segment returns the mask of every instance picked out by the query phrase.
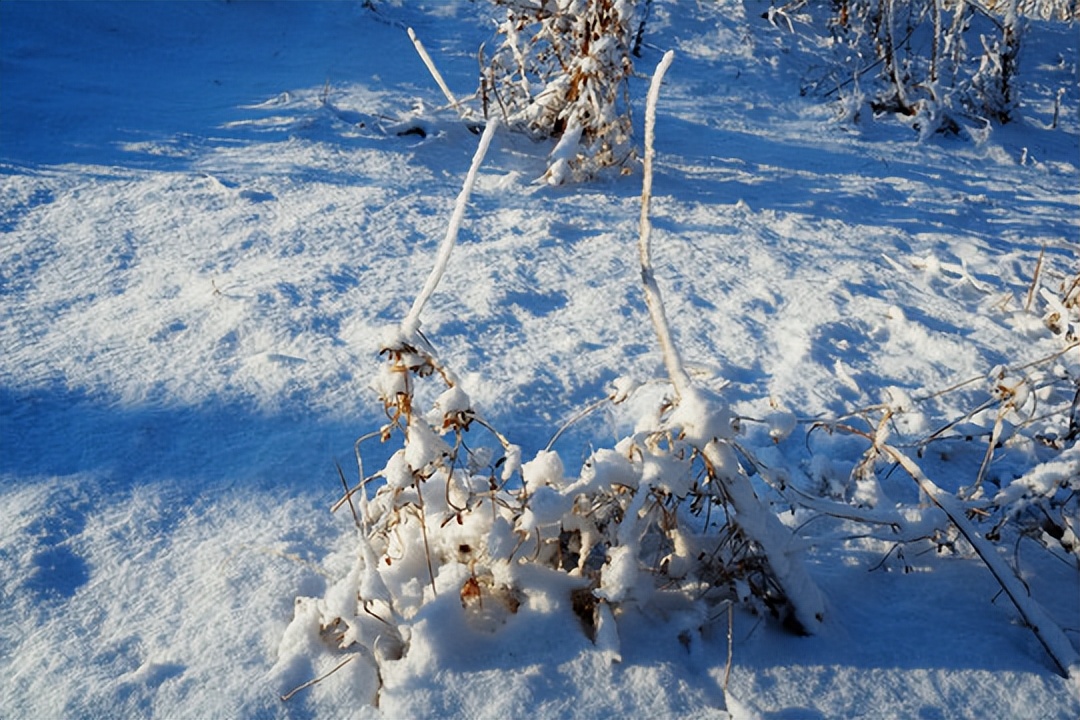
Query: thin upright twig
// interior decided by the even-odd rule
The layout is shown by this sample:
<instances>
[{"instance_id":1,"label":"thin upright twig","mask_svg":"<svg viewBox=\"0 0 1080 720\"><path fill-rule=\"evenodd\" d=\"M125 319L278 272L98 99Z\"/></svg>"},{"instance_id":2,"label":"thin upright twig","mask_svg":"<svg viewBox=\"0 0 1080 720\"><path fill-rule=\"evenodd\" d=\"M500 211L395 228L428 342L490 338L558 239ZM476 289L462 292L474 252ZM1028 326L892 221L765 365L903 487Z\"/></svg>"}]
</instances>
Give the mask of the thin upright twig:
<instances>
[{"instance_id":1,"label":"thin upright twig","mask_svg":"<svg viewBox=\"0 0 1080 720\"><path fill-rule=\"evenodd\" d=\"M339 463L335 463L340 479L342 483L345 495L343 496L346 498L351 510L354 519L354 523L357 528L361 528L361 523L356 508L352 502L350 489L340 464Z\"/></svg>"},{"instance_id":2,"label":"thin upright twig","mask_svg":"<svg viewBox=\"0 0 1080 720\"><path fill-rule=\"evenodd\" d=\"M1044 245L1041 249L1038 259L1036 263L1031 283L1027 295L1024 308L1026 312L1030 312L1034 298L1046 249Z\"/></svg>"},{"instance_id":3,"label":"thin upright twig","mask_svg":"<svg viewBox=\"0 0 1080 720\"><path fill-rule=\"evenodd\" d=\"M727 653L723 685L722 687L726 698L732 666L733 656L733 622L734 604L729 601L727 609L728 619L727 644Z\"/></svg>"},{"instance_id":4,"label":"thin upright twig","mask_svg":"<svg viewBox=\"0 0 1080 720\"><path fill-rule=\"evenodd\" d=\"M639 236L639 252L642 278L648 310L663 353L664 362L677 396L681 396L688 389L690 381L673 340L669 323L666 316L660 290L656 281L652 265L650 242L651 230L650 210L652 189L656 107L663 77L674 58L674 52L669 50L663 57L654 73L646 101L644 166Z\"/></svg>"},{"instance_id":5,"label":"thin upright twig","mask_svg":"<svg viewBox=\"0 0 1080 720\"><path fill-rule=\"evenodd\" d=\"M435 81L450 104L459 114L465 120L468 116L468 111L460 103L458 99L449 88L430 56L412 28L408 26L407 31L408 35L419 55Z\"/></svg>"},{"instance_id":6,"label":"thin upright twig","mask_svg":"<svg viewBox=\"0 0 1080 720\"><path fill-rule=\"evenodd\" d=\"M649 214L652 186L656 106L662 79L674 56L673 51L668 51L657 67L648 92L646 105L644 169L639 244L642 280L649 312L656 332L670 380L677 396L673 403L677 412L688 406L692 425L684 425L681 430L686 440L697 449L708 468L729 468L732 464L733 448L712 434L719 428L719 417L697 388L693 387L673 340L660 291L653 272L649 245L651 229ZM823 623L824 599L805 567L791 552L792 533L756 494L747 477L737 472L725 472L712 474L734 510L738 524L760 547L778 584L791 608L793 625L810 635ZM700 411L704 416L694 418Z\"/></svg>"},{"instance_id":7,"label":"thin upright twig","mask_svg":"<svg viewBox=\"0 0 1080 720\"><path fill-rule=\"evenodd\" d=\"M406 338L412 338L420 329L420 314L424 306L436 288L444 274L461 226L468 201L475 183L479 168L489 147L499 123L496 117L488 122L482 135L462 189L458 196L445 237L439 248L435 265L429 275L423 288L416 298L408 314L401 324L401 333Z\"/></svg>"}]
</instances>

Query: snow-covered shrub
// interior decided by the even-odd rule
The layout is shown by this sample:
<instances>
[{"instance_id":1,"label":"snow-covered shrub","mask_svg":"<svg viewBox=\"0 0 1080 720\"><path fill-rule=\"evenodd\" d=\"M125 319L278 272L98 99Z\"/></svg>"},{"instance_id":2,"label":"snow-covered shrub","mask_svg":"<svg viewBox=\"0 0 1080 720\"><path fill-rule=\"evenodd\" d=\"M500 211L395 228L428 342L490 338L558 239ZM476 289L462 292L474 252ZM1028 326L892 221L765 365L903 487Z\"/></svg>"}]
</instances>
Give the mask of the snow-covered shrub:
<instances>
[{"instance_id":1,"label":"snow-covered shrub","mask_svg":"<svg viewBox=\"0 0 1080 720\"><path fill-rule=\"evenodd\" d=\"M1071 0L1001 0L985 3L962 0L835 0L824 18L821 7L804 7L806 3L797 0L765 13L775 26L794 30L793 18L805 21L798 26L828 25L838 57L830 78L822 82L824 93L840 95L843 119L853 119L862 115L852 101L867 102L874 114L888 113L904 119L924 138L938 132L959 133L966 123L1008 122L1014 118L1018 103L1021 46L1027 17L1070 21L1077 16L1077 4Z\"/></svg>"},{"instance_id":2,"label":"snow-covered shrub","mask_svg":"<svg viewBox=\"0 0 1080 720\"><path fill-rule=\"evenodd\" d=\"M800 634L814 629L789 596L794 563L790 534L756 498L732 497L731 490L744 493L749 486L732 482L744 471L732 445L733 429L722 405L701 402L702 394L687 393L677 402L669 393L648 410L635 432L612 447L594 450L576 476L568 475L558 454L544 449L524 463L519 449L484 421L457 380L420 335L405 336L395 329L386 336L383 365L374 382L388 419L375 436L401 444L381 469L365 477L338 505L351 505L358 531L352 568L320 598L301 598L283 644L283 665L297 652L319 652L318 644L296 638L322 636L327 653L352 665L372 703L377 703L379 667L408 655L414 624L433 614L457 617L470 632L488 636L514 624L516 615L556 605L572 608L584 632L601 651L619 658L618 618L630 608L649 614L678 610L694 618L690 629L701 629L733 602L777 620ZM637 390L624 380L612 391L611 402L624 402ZM767 543L785 546L770 558ZM494 438L494 448L484 445L483 435Z\"/></svg>"},{"instance_id":3,"label":"snow-covered shrub","mask_svg":"<svg viewBox=\"0 0 1080 720\"><path fill-rule=\"evenodd\" d=\"M590 179L603 168L617 166L625 169L636 154L633 146L628 81L633 72L632 52L644 28L644 20L636 18L638 0L491 0L498 12L494 48L489 54L481 46L479 87L475 95L462 101L452 93L412 28L407 32L447 101L474 130L479 128L477 118L497 118L506 126L540 141L555 140L542 180L553 185ZM646 15L650 0L645 0Z\"/></svg>"},{"instance_id":4,"label":"snow-covered shrub","mask_svg":"<svg viewBox=\"0 0 1080 720\"><path fill-rule=\"evenodd\" d=\"M995 452L1044 450L1053 454L1018 476L1002 478L989 489L981 488L982 470L972 496L988 498L992 507L986 518L994 523L986 536L995 541L1014 530L1039 542L1049 550L1073 555L1080 570L1080 421L1080 273L1055 273L1052 268L1040 273L1042 257L1028 292L1025 311L1039 317L1042 325L1061 341L1062 351L1042 361L1014 369L998 366L991 375L990 396L999 403L990 433L983 468L987 467Z\"/></svg>"},{"instance_id":5,"label":"snow-covered shrub","mask_svg":"<svg viewBox=\"0 0 1080 720\"><path fill-rule=\"evenodd\" d=\"M881 404L831 421L814 423L814 431L838 432L865 439L868 446L860 461L852 468L846 484L834 475L827 481L828 500L788 487L798 502L813 511L874 528L869 535L892 545L890 552L907 567L902 549L907 544L927 545L941 551L963 552L959 541L964 540L984 562L1064 675L1080 675L1080 658L1057 624L1048 617L1020 580L1024 568L1005 561L994 545L1003 544L1017 548L1025 538L1080 572L1080 382L1080 275L1044 270L1041 256L1026 299L1014 320L1022 332L1049 331L1061 340L1062 348L1045 357L1013 367L999 364L987 373L916 400L900 389L889 389ZM972 409L930 432L923 421L905 422L906 418L923 414L919 405L962 392ZM880 479L900 467L916 484L929 505L896 503L884 493ZM969 475L952 462L951 479L958 486L947 491L932 481L923 468L926 458L941 458L965 454L974 469Z\"/></svg>"},{"instance_id":6,"label":"snow-covered shrub","mask_svg":"<svg viewBox=\"0 0 1080 720\"><path fill-rule=\"evenodd\" d=\"M456 618L473 633L491 634L513 625L519 613L550 612L551 606L572 608L586 634L602 652L619 657L617 619L624 611L669 612L675 608L690 618L687 631L699 630L734 602L777 619L794 632L811 633L821 624L824 602L802 566L792 534L750 485L744 451L736 446L734 419L723 400L690 383L663 322L656 325L671 380L670 392L645 403L634 432L611 447L595 449L576 475L568 474L559 455L547 448L525 462L520 450L481 416L452 370L442 363L420 328L420 313L445 270L480 162L500 121L493 119L486 127L432 272L407 316L383 338L382 365L373 382L387 419L382 428L358 442L359 484L347 490L336 508L350 507L357 531L357 547L350 570L320 598L301 598L281 649L280 672L284 678L298 654L318 651L317 636L339 670L347 662L364 685L360 695L377 704L382 665L408 656L415 626L433 615ZM650 311L664 315L647 257L652 119L660 78L673 57L669 53L654 79L646 121L646 166L642 218L643 274ZM361 458L363 441L376 439L398 445L380 470L366 475ZM613 389L609 401L620 404L637 395L635 384L620 380Z\"/></svg>"},{"instance_id":7,"label":"snow-covered shrub","mask_svg":"<svg viewBox=\"0 0 1080 720\"><path fill-rule=\"evenodd\" d=\"M1038 318L1040 326L1060 340L1062 350L1044 359L1015 368L999 365L988 375L988 407L971 417L986 426L987 447L978 478L966 495L976 502L987 501L988 507L983 521L991 527L985 535L993 541L1018 533L1036 540L1048 550L1074 556L1080 569L1080 424L1080 273L1058 272L1052 267L1045 268L1041 256L1024 305L1023 315ZM1000 474L988 483L990 464L997 454L1024 453L1036 458L1023 473Z\"/></svg>"},{"instance_id":8,"label":"snow-covered shrub","mask_svg":"<svg viewBox=\"0 0 1080 720\"><path fill-rule=\"evenodd\" d=\"M1022 16L1047 20L1053 19L1060 20L1080 19L1080 4L1075 0L1017 0L1017 10ZM1011 0L987 0L985 4L989 10L1000 12L1010 4Z\"/></svg>"},{"instance_id":9,"label":"snow-covered shrub","mask_svg":"<svg viewBox=\"0 0 1080 720\"><path fill-rule=\"evenodd\" d=\"M875 112L893 112L910 117L922 133L954 129L950 113L964 111L1006 122L1015 107L1015 80L1022 29L1014 0L993 11L965 1L925 0L898 3L893 0L848 0L842 4L835 23L837 37L864 58L880 63L876 72L880 84L872 105Z\"/></svg>"},{"instance_id":10,"label":"snow-covered shrub","mask_svg":"<svg viewBox=\"0 0 1080 720\"><path fill-rule=\"evenodd\" d=\"M813 628L801 625L757 538L762 528L747 532L740 524L749 513L736 514L729 492L730 475L744 472L731 444L734 430L723 406L689 393L678 401L667 395L646 413L635 432L612 447L593 450L576 476L568 476L558 454L546 449L524 463L519 450L478 415L456 378L419 339L396 337L387 343L385 364L375 383L390 421L379 431L382 438L401 437L401 448L365 483L382 482L372 498L363 501L357 516L383 585L389 587L399 613L407 616L441 593L449 592L477 611L477 623L490 621L493 606L512 613L536 589L522 566L540 567L569 575L587 612L582 621L594 628L599 605L634 603L648 608L657 593L675 593L705 601L709 606L736 600L781 619L802 633ZM422 412L415 405L421 382L436 384L435 400ZM496 439L495 453L469 437L476 425ZM634 394L625 381L612 393L611 402L620 402ZM720 451L701 451L709 443L719 444Z\"/></svg>"},{"instance_id":11,"label":"snow-covered shrub","mask_svg":"<svg viewBox=\"0 0 1080 720\"><path fill-rule=\"evenodd\" d=\"M902 547L913 543L958 552L961 538L988 569L1017 610L1023 623L1034 633L1064 677L1080 678L1080 657L1062 629L1043 608L1024 583L1022 567L1009 563L995 545L1004 541L1017 548L1022 538L1031 538L1055 556L1080 570L1080 548L1076 520L1080 513L1080 446L1077 442L1076 406L1080 398L1080 383L1071 382L1077 394L1053 411L1062 434L1044 438L1018 429L1034 417L1020 418L1028 403L1027 387L1033 380L999 369L992 376L991 400L969 416L973 419L987 410L985 421L972 423L955 422L918 444L919 452L913 454L904 449L910 443L904 438L891 438L894 417L910 410L903 405L887 402L851 422L824 423L819 426L862 437L870 446L852 476L877 485L878 473L899 468L913 480L926 504L895 504L876 493L874 505L868 506L856 495L848 505L804 496L800 502L813 511L874 528L869 535L892 545L891 553L904 563ZM928 476L918 458L931 441L970 441L973 435L985 432L987 437L986 457L971 485L949 493ZM991 458L1011 445L1020 453L1033 453L1032 441L1052 441L1067 438L1064 450L1014 478L990 477L985 473ZM942 432L954 427L962 435L949 438ZM1080 344L1072 344L1070 351L1080 350ZM1020 421L1015 427L1009 418Z\"/></svg>"},{"instance_id":12,"label":"snow-covered shrub","mask_svg":"<svg viewBox=\"0 0 1080 720\"><path fill-rule=\"evenodd\" d=\"M634 35L635 0L492 0L506 12L497 27L498 43L489 57L483 59L480 87L485 116L499 115L509 127L538 139L560 138L552 153L546 179L553 184L588 178L600 168L623 164L633 156L627 81L633 70L631 52Z\"/></svg>"}]
</instances>

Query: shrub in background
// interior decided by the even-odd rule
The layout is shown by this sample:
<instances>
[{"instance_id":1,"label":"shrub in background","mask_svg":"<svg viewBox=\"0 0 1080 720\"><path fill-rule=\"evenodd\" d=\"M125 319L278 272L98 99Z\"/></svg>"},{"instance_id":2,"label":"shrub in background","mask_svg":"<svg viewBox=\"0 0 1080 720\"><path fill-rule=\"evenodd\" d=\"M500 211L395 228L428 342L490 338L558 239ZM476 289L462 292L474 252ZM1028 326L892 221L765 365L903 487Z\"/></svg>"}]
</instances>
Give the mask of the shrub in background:
<instances>
[{"instance_id":1,"label":"shrub in background","mask_svg":"<svg viewBox=\"0 0 1080 720\"><path fill-rule=\"evenodd\" d=\"M804 0L792 0L763 14L776 26L794 30L797 21L810 26L828 26L841 57L833 71L832 88L823 88L828 96L838 91L845 100L845 118L857 118L865 102L875 114L890 113L905 119L925 138L937 132L959 133L965 124L1006 123L1014 119L1018 103L1018 78L1025 25L1030 18L1070 22L1080 16L1076 0L993 0L987 3L970 0L835 0L826 8L810 5Z\"/></svg>"},{"instance_id":2,"label":"shrub in background","mask_svg":"<svg viewBox=\"0 0 1080 720\"><path fill-rule=\"evenodd\" d=\"M524 132L537 139L559 138L545 179L554 184L591 177L600 168L623 164L633 156L627 82L633 70L631 53L634 36L635 0L543 0L534 3L517 0L493 0L506 14L497 27L499 41L490 57L482 57L480 91L485 117L498 116L513 130Z\"/></svg>"}]
</instances>

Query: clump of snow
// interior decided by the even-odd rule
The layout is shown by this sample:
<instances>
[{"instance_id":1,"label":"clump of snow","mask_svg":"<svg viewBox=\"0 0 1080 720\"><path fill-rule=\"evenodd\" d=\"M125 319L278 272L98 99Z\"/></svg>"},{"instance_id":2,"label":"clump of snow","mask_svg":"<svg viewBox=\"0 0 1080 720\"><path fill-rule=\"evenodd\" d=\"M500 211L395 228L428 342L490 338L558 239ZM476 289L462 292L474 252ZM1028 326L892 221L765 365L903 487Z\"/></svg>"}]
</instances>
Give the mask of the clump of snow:
<instances>
[{"instance_id":1,"label":"clump of snow","mask_svg":"<svg viewBox=\"0 0 1080 720\"><path fill-rule=\"evenodd\" d=\"M585 463L580 476L575 482L568 484L565 490L565 494L581 494L590 495L613 492L618 488L637 489L639 471L625 454L614 449L600 448L593 453Z\"/></svg>"},{"instance_id":2,"label":"clump of snow","mask_svg":"<svg viewBox=\"0 0 1080 720\"><path fill-rule=\"evenodd\" d=\"M547 183L551 185L562 185L573 177L571 162L578 159L578 151L582 136L583 128L579 126L564 131L549 156L549 166L544 176Z\"/></svg>"},{"instance_id":3,"label":"clump of snow","mask_svg":"<svg viewBox=\"0 0 1080 720\"><path fill-rule=\"evenodd\" d=\"M521 473L524 486L526 491L532 494L547 486L558 488L563 485L564 468L558 453L550 450L539 451L533 459L521 466Z\"/></svg>"},{"instance_id":4,"label":"clump of snow","mask_svg":"<svg viewBox=\"0 0 1080 720\"><path fill-rule=\"evenodd\" d=\"M716 440L727 440L733 437L732 421L733 417L725 401L717 395L702 388L694 387L680 397L677 406L667 419L671 427L679 430L688 441L699 447L703 447Z\"/></svg>"},{"instance_id":5,"label":"clump of snow","mask_svg":"<svg viewBox=\"0 0 1080 720\"><path fill-rule=\"evenodd\" d=\"M790 436L797 426L797 419L793 412L787 411L775 411L766 416L765 421L769 427L769 435L774 442L778 443Z\"/></svg>"},{"instance_id":6,"label":"clump of snow","mask_svg":"<svg viewBox=\"0 0 1080 720\"><path fill-rule=\"evenodd\" d=\"M614 548L608 553L607 561L601 572L600 585L595 594L606 601L616 603L624 601L634 590L638 583L638 565L637 548L633 546L622 545Z\"/></svg>"},{"instance_id":7,"label":"clump of snow","mask_svg":"<svg viewBox=\"0 0 1080 720\"><path fill-rule=\"evenodd\" d=\"M528 506L518 521L518 530L526 535L530 535L540 527L557 526L570 509L573 503L571 498L548 486L540 486L530 493Z\"/></svg>"}]
</instances>

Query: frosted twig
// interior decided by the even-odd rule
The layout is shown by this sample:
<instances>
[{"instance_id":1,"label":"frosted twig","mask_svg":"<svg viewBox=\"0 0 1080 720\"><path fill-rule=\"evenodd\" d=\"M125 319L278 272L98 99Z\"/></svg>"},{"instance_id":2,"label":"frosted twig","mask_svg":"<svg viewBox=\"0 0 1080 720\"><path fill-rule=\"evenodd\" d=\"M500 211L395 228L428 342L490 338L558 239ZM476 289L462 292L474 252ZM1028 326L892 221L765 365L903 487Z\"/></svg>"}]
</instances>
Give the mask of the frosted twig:
<instances>
[{"instance_id":1,"label":"frosted twig","mask_svg":"<svg viewBox=\"0 0 1080 720\"><path fill-rule=\"evenodd\" d=\"M449 88L427 51L411 27L407 27L407 32L410 39L425 65L450 104L459 114L464 119L469 115L468 110L461 105L459 101Z\"/></svg>"},{"instance_id":2,"label":"frosted twig","mask_svg":"<svg viewBox=\"0 0 1080 720\"><path fill-rule=\"evenodd\" d=\"M436 598L438 595L435 580L431 555L431 550L428 537L426 519L425 521L426 511L421 490L422 483L418 481L414 485L417 494L418 508L416 513L420 526L425 551L425 555L432 593Z\"/></svg>"},{"instance_id":3,"label":"frosted twig","mask_svg":"<svg viewBox=\"0 0 1080 720\"><path fill-rule=\"evenodd\" d=\"M366 434L354 442L354 453L356 458L358 471L358 482L355 487L349 488L346 482L345 493L331 508L331 513L335 513L347 502L353 509L354 518L357 522L357 526L366 535L368 531L368 519L369 515L366 488L367 478L364 473L362 457L360 451L360 445L367 440L379 436L380 431L375 431ZM359 495L359 518L357 518L357 512L352 502L353 495ZM339 474L343 474L339 465Z\"/></svg>"},{"instance_id":4,"label":"frosted twig","mask_svg":"<svg viewBox=\"0 0 1080 720\"><path fill-rule=\"evenodd\" d=\"M352 512L355 526L359 529L362 527L359 516L351 498L351 492L343 471L339 463L336 463L336 467L344 489L344 498L348 503Z\"/></svg>"},{"instance_id":5,"label":"frosted twig","mask_svg":"<svg viewBox=\"0 0 1080 720\"><path fill-rule=\"evenodd\" d=\"M543 449L549 452L558 440L571 426L587 417L597 410L611 402L612 398L608 396L592 403L576 413L560 426Z\"/></svg>"},{"instance_id":6,"label":"frosted twig","mask_svg":"<svg viewBox=\"0 0 1080 720\"><path fill-rule=\"evenodd\" d=\"M367 493L366 488L367 478L364 472L362 456L360 450L360 446L364 441L380 435L379 431L373 431L359 438L354 444L354 454L357 462L358 474L358 488L360 491L359 503L361 516L362 530L366 536L369 529L368 524L369 515Z\"/></svg>"},{"instance_id":7,"label":"frosted twig","mask_svg":"<svg viewBox=\"0 0 1080 720\"><path fill-rule=\"evenodd\" d=\"M1024 309L1026 312L1031 310L1032 305L1038 283L1046 249L1044 245L1041 249L1033 274L1032 280L1027 293Z\"/></svg>"},{"instance_id":8,"label":"frosted twig","mask_svg":"<svg viewBox=\"0 0 1080 720\"><path fill-rule=\"evenodd\" d=\"M1006 403L1000 408L991 431L986 450L975 481L974 486L969 490L972 493L976 492L981 486L987 471L993 458L994 452L998 444L1004 424L1005 416L1014 409L1011 403Z\"/></svg>"},{"instance_id":9,"label":"frosted twig","mask_svg":"<svg viewBox=\"0 0 1080 720\"><path fill-rule=\"evenodd\" d=\"M647 98L645 122L645 153L639 245L642 278L648 309L661 346L667 371L677 396L675 413L685 412L682 433L686 440L700 451L707 466L711 469L735 511L736 521L749 538L759 545L779 586L791 607L795 623L806 633L813 633L821 624L824 612L824 602L820 591L800 561L791 554L792 533L757 496L747 477L731 469L736 462L731 446L720 439L723 422L722 416L692 384L673 340L660 293L652 268L649 243L651 228L649 209L651 196L653 147L656 105L663 76L673 59L674 51L667 51L655 71Z\"/></svg>"},{"instance_id":10,"label":"frosted twig","mask_svg":"<svg viewBox=\"0 0 1080 720\"><path fill-rule=\"evenodd\" d=\"M727 653L723 683L722 688L726 699L732 666L733 656L733 634L734 612L734 604L728 601L727 608L728 621L727 642Z\"/></svg>"},{"instance_id":11,"label":"frosted twig","mask_svg":"<svg viewBox=\"0 0 1080 720\"><path fill-rule=\"evenodd\" d=\"M652 186L652 167L655 154L654 146L656 107L663 77L674 58L674 51L668 50L655 70L646 101L643 181L639 237L639 250L642 280L648 309L662 350L665 365L677 396L682 396L689 387L690 381L673 341L660 290L656 281L652 265L650 242L651 228L650 209Z\"/></svg>"},{"instance_id":12,"label":"frosted twig","mask_svg":"<svg viewBox=\"0 0 1080 720\"><path fill-rule=\"evenodd\" d=\"M442 278L457 238L467 204L480 166L488 149L499 122L496 117L488 122L482 135L462 189L457 199L445 237L438 251L435 265L430 273L422 290L415 300L410 311L401 324L400 331L405 338L411 338L418 332L420 325L420 313Z\"/></svg>"},{"instance_id":13,"label":"frosted twig","mask_svg":"<svg viewBox=\"0 0 1080 720\"><path fill-rule=\"evenodd\" d=\"M1080 681L1080 656L1059 626L1034 599L1030 597L1021 580L979 533L967 517L964 504L955 497L945 492L930 479L915 462L899 450L887 444L882 444L878 447L903 467L935 505L943 510L958 530L970 544L1018 610L1022 619L1038 639L1064 677Z\"/></svg>"}]
</instances>

